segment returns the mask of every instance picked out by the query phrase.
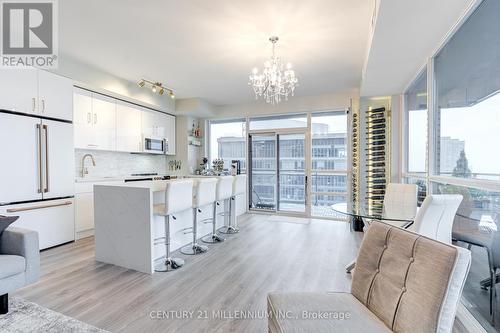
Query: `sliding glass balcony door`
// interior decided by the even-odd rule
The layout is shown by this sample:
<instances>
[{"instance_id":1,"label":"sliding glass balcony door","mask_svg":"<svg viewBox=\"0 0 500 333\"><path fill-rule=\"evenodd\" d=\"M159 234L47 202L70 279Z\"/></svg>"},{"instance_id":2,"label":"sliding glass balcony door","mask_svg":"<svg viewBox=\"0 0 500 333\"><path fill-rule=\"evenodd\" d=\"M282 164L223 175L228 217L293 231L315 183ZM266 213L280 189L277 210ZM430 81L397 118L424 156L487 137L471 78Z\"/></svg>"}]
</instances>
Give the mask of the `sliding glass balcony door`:
<instances>
[{"instance_id":1,"label":"sliding glass balcony door","mask_svg":"<svg viewBox=\"0 0 500 333\"><path fill-rule=\"evenodd\" d=\"M251 165L250 178L251 204L250 208L258 210L287 212L302 215L306 213L306 194L307 184L305 154L306 137L305 133L261 133L249 135Z\"/></svg>"},{"instance_id":2,"label":"sliding glass balcony door","mask_svg":"<svg viewBox=\"0 0 500 333\"><path fill-rule=\"evenodd\" d=\"M307 115L297 115L250 118L248 122L249 194L249 208L253 210L282 213L288 215L337 219L341 218L331 208L333 204L347 203L349 196L348 136L347 125L348 117L345 111L311 113Z\"/></svg>"},{"instance_id":3,"label":"sliding glass balcony door","mask_svg":"<svg viewBox=\"0 0 500 333\"><path fill-rule=\"evenodd\" d=\"M306 213L306 192L307 186L305 146L306 142L305 137L305 133L296 133L292 134L278 134L278 159L279 163L278 178L278 187L279 191L278 210L283 212Z\"/></svg>"},{"instance_id":4,"label":"sliding glass balcony door","mask_svg":"<svg viewBox=\"0 0 500 333\"><path fill-rule=\"evenodd\" d=\"M277 135L274 133L265 133L263 134L253 134L249 135L250 161L249 165L250 169L249 175L250 185L250 209L269 211L276 211L277 207Z\"/></svg>"}]
</instances>

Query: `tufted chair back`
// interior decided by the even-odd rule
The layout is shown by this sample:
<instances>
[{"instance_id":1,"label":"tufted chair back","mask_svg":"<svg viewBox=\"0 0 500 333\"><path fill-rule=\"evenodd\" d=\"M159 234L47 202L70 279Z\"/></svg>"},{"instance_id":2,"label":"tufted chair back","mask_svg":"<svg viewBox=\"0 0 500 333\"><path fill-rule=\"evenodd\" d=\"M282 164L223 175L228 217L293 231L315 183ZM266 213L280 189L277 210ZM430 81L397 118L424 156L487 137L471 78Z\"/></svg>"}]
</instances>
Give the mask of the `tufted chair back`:
<instances>
[{"instance_id":1,"label":"tufted chair back","mask_svg":"<svg viewBox=\"0 0 500 333\"><path fill-rule=\"evenodd\" d=\"M397 332L451 332L459 299L469 270L471 260L470 251L442 243L420 235L380 222L373 222L364 237L356 262L356 268L353 274L352 294L367 307L390 328Z\"/></svg>"}]
</instances>

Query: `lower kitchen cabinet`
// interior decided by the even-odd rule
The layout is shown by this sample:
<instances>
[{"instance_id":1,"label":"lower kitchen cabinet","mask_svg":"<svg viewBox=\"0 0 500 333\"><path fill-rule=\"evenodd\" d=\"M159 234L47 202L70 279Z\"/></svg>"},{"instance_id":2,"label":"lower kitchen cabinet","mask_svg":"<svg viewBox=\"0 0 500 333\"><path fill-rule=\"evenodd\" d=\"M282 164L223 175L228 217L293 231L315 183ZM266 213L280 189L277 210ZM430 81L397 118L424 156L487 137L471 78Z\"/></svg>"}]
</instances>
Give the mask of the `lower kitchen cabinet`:
<instances>
[{"instance_id":1,"label":"lower kitchen cabinet","mask_svg":"<svg viewBox=\"0 0 500 333\"><path fill-rule=\"evenodd\" d=\"M75 195L76 204L75 205L75 223L77 238L85 237L85 232L90 233L94 228L94 213L93 196L93 192L89 193L79 193Z\"/></svg>"}]
</instances>

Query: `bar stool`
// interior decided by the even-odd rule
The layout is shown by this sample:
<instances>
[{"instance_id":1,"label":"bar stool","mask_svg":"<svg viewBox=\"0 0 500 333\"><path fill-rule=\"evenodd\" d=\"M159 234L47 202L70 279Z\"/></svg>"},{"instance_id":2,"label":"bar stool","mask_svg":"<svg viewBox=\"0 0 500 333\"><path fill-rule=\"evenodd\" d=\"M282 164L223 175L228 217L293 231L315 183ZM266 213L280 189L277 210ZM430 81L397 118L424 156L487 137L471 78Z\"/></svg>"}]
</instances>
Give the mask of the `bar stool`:
<instances>
[{"instance_id":1,"label":"bar stool","mask_svg":"<svg viewBox=\"0 0 500 333\"><path fill-rule=\"evenodd\" d=\"M154 205L154 215L164 216L165 222L165 249L166 251L165 260L155 266L155 271L160 272L165 272L177 269L183 266L185 262L179 258L170 258L170 215L175 220L174 214L191 208L191 201L193 190L193 180L179 180L177 181L172 181L167 183L165 191L165 203L163 204Z\"/></svg>"},{"instance_id":2,"label":"bar stool","mask_svg":"<svg viewBox=\"0 0 500 333\"><path fill-rule=\"evenodd\" d=\"M236 196L245 193L246 189L246 175L238 175L234 177L232 191L232 195L229 201L229 220L228 225L223 227L219 229L219 232L226 234L232 234L240 232L237 226L236 215L236 207L235 202Z\"/></svg>"},{"instance_id":3,"label":"bar stool","mask_svg":"<svg viewBox=\"0 0 500 333\"><path fill-rule=\"evenodd\" d=\"M202 212L200 208L207 205L212 204L216 201L216 192L217 178L207 178L201 179L195 179L194 190L194 195L192 200L193 216L193 239L192 243L186 246L181 249L181 253L188 255L195 255L203 253L207 251L209 247L197 244L197 236L198 222L197 220L198 212Z\"/></svg>"},{"instance_id":4,"label":"bar stool","mask_svg":"<svg viewBox=\"0 0 500 333\"><path fill-rule=\"evenodd\" d=\"M217 234L216 226L217 222L217 208L222 200L228 200L232 196L233 176L224 176L218 178L216 189L216 199L213 206L212 233L202 238L202 241L206 243L215 243L222 242L226 239ZM221 213L224 215L225 213Z\"/></svg>"}]
</instances>

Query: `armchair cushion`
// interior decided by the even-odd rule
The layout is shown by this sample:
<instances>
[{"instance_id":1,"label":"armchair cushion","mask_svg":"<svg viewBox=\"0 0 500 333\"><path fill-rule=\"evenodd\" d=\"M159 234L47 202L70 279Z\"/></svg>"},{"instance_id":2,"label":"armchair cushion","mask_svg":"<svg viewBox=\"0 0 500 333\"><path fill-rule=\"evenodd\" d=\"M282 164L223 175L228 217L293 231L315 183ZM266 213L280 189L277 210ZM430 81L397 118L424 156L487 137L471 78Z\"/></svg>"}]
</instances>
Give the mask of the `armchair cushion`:
<instances>
[{"instance_id":1,"label":"armchair cushion","mask_svg":"<svg viewBox=\"0 0 500 333\"><path fill-rule=\"evenodd\" d=\"M0 279L2 279L15 275L25 272L25 264L26 266L25 260L23 257L15 255L0 255Z\"/></svg>"},{"instance_id":2,"label":"armchair cushion","mask_svg":"<svg viewBox=\"0 0 500 333\"><path fill-rule=\"evenodd\" d=\"M290 333L311 332L319 333L340 332L391 332L389 328L350 293L304 292L291 292L287 293L270 293L267 299L269 316L268 320L269 332L273 333L292 332Z\"/></svg>"},{"instance_id":3,"label":"armchair cushion","mask_svg":"<svg viewBox=\"0 0 500 333\"><path fill-rule=\"evenodd\" d=\"M13 255L24 257L25 262L26 284L32 283L38 280L39 275L40 261L39 246L38 233L30 230L14 227L10 227L4 231L0 237L0 254Z\"/></svg>"}]
</instances>

